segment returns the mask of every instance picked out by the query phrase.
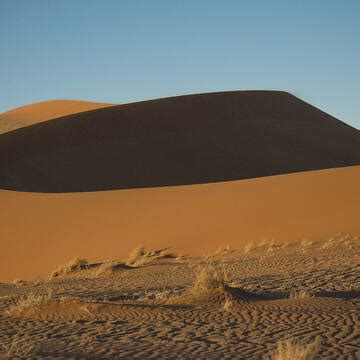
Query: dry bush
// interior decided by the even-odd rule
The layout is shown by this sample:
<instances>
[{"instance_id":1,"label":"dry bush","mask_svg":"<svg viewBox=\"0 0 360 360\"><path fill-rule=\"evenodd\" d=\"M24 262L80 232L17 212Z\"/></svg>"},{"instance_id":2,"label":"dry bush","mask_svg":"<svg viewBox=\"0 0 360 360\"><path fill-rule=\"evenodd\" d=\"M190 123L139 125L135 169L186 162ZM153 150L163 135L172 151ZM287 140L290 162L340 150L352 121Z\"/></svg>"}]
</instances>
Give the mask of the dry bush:
<instances>
[{"instance_id":1,"label":"dry bush","mask_svg":"<svg viewBox=\"0 0 360 360\"><path fill-rule=\"evenodd\" d=\"M354 250L354 246L352 242L350 241L345 241L344 244L349 250Z\"/></svg>"},{"instance_id":2,"label":"dry bush","mask_svg":"<svg viewBox=\"0 0 360 360\"><path fill-rule=\"evenodd\" d=\"M114 261L106 262L102 263L98 268L95 274L96 277L111 273L113 273L116 269L123 268L127 268L127 266L124 262L115 260Z\"/></svg>"},{"instance_id":3,"label":"dry bush","mask_svg":"<svg viewBox=\"0 0 360 360\"><path fill-rule=\"evenodd\" d=\"M10 339L8 343L4 344L0 344L0 358L2 358L2 354L6 358L28 358L30 353L34 349L34 345L29 337L22 335L18 335L16 334Z\"/></svg>"},{"instance_id":4,"label":"dry bush","mask_svg":"<svg viewBox=\"0 0 360 360\"><path fill-rule=\"evenodd\" d=\"M137 246L129 255L128 259L126 263L126 264L130 266L133 265L139 261L145 254L145 250L143 246Z\"/></svg>"},{"instance_id":5,"label":"dry bush","mask_svg":"<svg viewBox=\"0 0 360 360\"><path fill-rule=\"evenodd\" d=\"M230 245L226 245L225 247L222 246L218 248L214 255L225 255L233 251L232 250L230 247Z\"/></svg>"},{"instance_id":6,"label":"dry bush","mask_svg":"<svg viewBox=\"0 0 360 360\"><path fill-rule=\"evenodd\" d=\"M234 251L234 250L231 249L229 245L225 246L226 247L221 246L212 254L205 255L204 258L205 260L209 260L213 258L217 258L225 256Z\"/></svg>"},{"instance_id":7,"label":"dry bush","mask_svg":"<svg viewBox=\"0 0 360 360\"><path fill-rule=\"evenodd\" d=\"M248 254L250 252L255 249L255 245L251 242L248 242L244 247L244 254Z\"/></svg>"},{"instance_id":8,"label":"dry bush","mask_svg":"<svg viewBox=\"0 0 360 360\"><path fill-rule=\"evenodd\" d=\"M35 280L33 283L34 286L39 286L43 284L44 284L44 280L38 279L39 280Z\"/></svg>"},{"instance_id":9,"label":"dry bush","mask_svg":"<svg viewBox=\"0 0 360 360\"><path fill-rule=\"evenodd\" d=\"M212 265L208 264L204 266L199 266L197 270L195 280L191 289L192 293L206 292L219 289L225 289L227 281L227 276L224 267L217 268Z\"/></svg>"},{"instance_id":10,"label":"dry bush","mask_svg":"<svg viewBox=\"0 0 360 360\"><path fill-rule=\"evenodd\" d=\"M17 287L20 287L25 285L26 283L24 280L20 279L16 279L11 283Z\"/></svg>"},{"instance_id":11,"label":"dry bush","mask_svg":"<svg viewBox=\"0 0 360 360\"><path fill-rule=\"evenodd\" d=\"M73 272L85 269L87 269L89 265L87 260L85 259L79 258L75 258L72 260L67 264L61 266L56 270L52 272L51 277L52 278L57 277L61 275L65 275Z\"/></svg>"},{"instance_id":12,"label":"dry bush","mask_svg":"<svg viewBox=\"0 0 360 360\"><path fill-rule=\"evenodd\" d=\"M225 294L225 301L223 306L224 310L230 311L233 307L234 306L234 302L232 298L226 293Z\"/></svg>"},{"instance_id":13,"label":"dry bush","mask_svg":"<svg viewBox=\"0 0 360 360\"><path fill-rule=\"evenodd\" d=\"M155 298L156 300L165 301L175 295L169 290L161 290L163 291L159 291L155 292Z\"/></svg>"},{"instance_id":14,"label":"dry bush","mask_svg":"<svg viewBox=\"0 0 360 360\"><path fill-rule=\"evenodd\" d=\"M358 236L349 234L348 234L339 233L334 235L324 242L323 246L322 244L322 249L326 249L330 247L341 246L343 246L342 245L346 247L350 250L354 250L354 245L358 240Z\"/></svg>"},{"instance_id":15,"label":"dry bush","mask_svg":"<svg viewBox=\"0 0 360 360\"><path fill-rule=\"evenodd\" d=\"M309 292L306 290L299 290L293 289L290 291L289 298L292 299L301 299L310 298L314 296Z\"/></svg>"},{"instance_id":16,"label":"dry bush","mask_svg":"<svg viewBox=\"0 0 360 360\"><path fill-rule=\"evenodd\" d=\"M309 343L305 343L301 342L297 339L292 339L281 341L277 343L277 347L274 354L272 358L274 360L310 360L314 359L320 347L320 339L318 336L315 340Z\"/></svg>"},{"instance_id":17,"label":"dry bush","mask_svg":"<svg viewBox=\"0 0 360 360\"><path fill-rule=\"evenodd\" d=\"M307 238L303 238L301 241L301 247L310 247L314 245L314 241L311 240Z\"/></svg>"},{"instance_id":18,"label":"dry bush","mask_svg":"<svg viewBox=\"0 0 360 360\"><path fill-rule=\"evenodd\" d=\"M40 295L32 293L30 293L24 296L22 296L17 300L15 304L11 305L7 311L8 315L12 315L16 313L20 313L24 311L29 309L34 308L47 303L51 300L52 296L52 292L50 290L48 293L44 295Z\"/></svg>"},{"instance_id":19,"label":"dry bush","mask_svg":"<svg viewBox=\"0 0 360 360\"><path fill-rule=\"evenodd\" d=\"M129 266L136 267L140 267L151 263L156 260L164 258L175 258L177 257L172 254L166 253L167 249L168 248L158 250L154 250L146 251L145 250L143 246L138 246L130 253L127 262L126 260L126 265Z\"/></svg>"},{"instance_id":20,"label":"dry bush","mask_svg":"<svg viewBox=\"0 0 360 360\"><path fill-rule=\"evenodd\" d=\"M186 256L182 254L179 254L176 258L175 260L180 262L185 260L186 258Z\"/></svg>"}]
</instances>

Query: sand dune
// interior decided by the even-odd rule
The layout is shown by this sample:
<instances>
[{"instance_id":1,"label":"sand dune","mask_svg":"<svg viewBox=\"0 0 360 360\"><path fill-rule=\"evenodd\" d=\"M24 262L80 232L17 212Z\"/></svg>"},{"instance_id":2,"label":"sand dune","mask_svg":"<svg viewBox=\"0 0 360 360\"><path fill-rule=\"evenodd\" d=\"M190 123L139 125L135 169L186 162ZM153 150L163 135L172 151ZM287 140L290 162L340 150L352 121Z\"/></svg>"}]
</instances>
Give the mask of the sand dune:
<instances>
[{"instance_id":1,"label":"sand dune","mask_svg":"<svg viewBox=\"0 0 360 360\"><path fill-rule=\"evenodd\" d=\"M265 239L279 243L298 241L304 237L313 238L331 235L338 232L359 233L360 195L359 191L360 175L360 166L350 167L212 184L69 194L46 194L0 191L0 236L2 243L0 266L0 281L11 280L17 277L32 278L38 275L46 276L59 265L76 256L86 257L90 260L99 260L126 256L136 245L141 244L151 248L172 247L175 252L198 254L208 253L225 244L238 249L249 242L258 243Z\"/></svg>"},{"instance_id":2,"label":"sand dune","mask_svg":"<svg viewBox=\"0 0 360 360\"><path fill-rule=\"evenodd\" d=\"M25 191L44 192L69 192L148 187L204 183L251 178L279 174L360 164L360 140L359 131L349 126L285 92L267 91L239 91L182 96L109 107L64 117L54 122L46 122L0 135L0 188Z\"/></svg>"},{"instance_id":3,"label":"sand dune","mask_svg":"<svg viewBox=\"0 0 360 360\"><path fill-rule=\"evenodd\" d=\"M112 106L112 104L71 100L50 100L19 107L0 114L0 134L20 128L64 116L105 107Z\"/></svg>"}]
</instances>

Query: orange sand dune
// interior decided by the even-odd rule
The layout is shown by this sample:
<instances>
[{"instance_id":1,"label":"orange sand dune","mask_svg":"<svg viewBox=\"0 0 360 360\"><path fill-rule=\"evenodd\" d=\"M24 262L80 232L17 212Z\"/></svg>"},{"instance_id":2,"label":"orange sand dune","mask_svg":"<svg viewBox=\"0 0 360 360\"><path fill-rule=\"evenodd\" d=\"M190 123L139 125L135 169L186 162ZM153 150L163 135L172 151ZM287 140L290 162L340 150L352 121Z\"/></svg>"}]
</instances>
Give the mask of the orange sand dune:
<instances>
[{"instance_id":1,"label":"orange sand dune","mask_svg":"<svg viewBox=\"0 0 360 360\"><path fill-rule=\"evenodd\" d=\"M48 194L0 191L0 236L1 242L0 281L8 281L17 278L33 278L39 275L45 276L59 265L76 256L87 257L90 261L123 257L139 243L152 248L172 246L175 252L195 254L203 254L216 250L219 246L228 244L234 248L239 248L250 241L256 243L266 239L278 242L297 241L303 237L320 237L339 232L360 233L360 227L360 166L349 167L282 175L246 180L210 184L86 193Z\"/></svg>"},{"instance_id":2,"label":"orange sand dune","mask_svg":"<svg viewBox=\"0 0 360 360\"><path fill-rule=\"evenodd\" d=\"M185 185L246 179L288 173L356 165L360 165L360 140L359 131L287 93L276 91L234 91L180 96L109 107L67 116L0 135L0 188L4 189L37 192L71 192L139 188L176 185Z\"/></svg>"},{"instance_id":3,"label":"orange sand dune","mask_svg":"<svg viewBox=\"0 0 360 360\"><path fill-rule=\"evenodd\" d=\"M49 120L68 115L105 107L112 106L112 104L92 102L72 100L50 100L19 107L3 113L0 113L0 134L3 133L20 128Z\"/></svg>"}]
</instances>

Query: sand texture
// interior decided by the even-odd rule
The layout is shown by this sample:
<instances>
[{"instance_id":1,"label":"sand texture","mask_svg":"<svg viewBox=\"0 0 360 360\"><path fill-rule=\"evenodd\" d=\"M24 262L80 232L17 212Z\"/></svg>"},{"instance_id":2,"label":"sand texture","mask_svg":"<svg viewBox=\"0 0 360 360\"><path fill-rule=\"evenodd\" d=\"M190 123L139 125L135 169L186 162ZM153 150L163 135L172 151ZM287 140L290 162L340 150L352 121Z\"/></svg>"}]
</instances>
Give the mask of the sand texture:
<instances>
[{"instance_id":1,"label":"sand texture","mask_svg":"<svg viewBox=\"0 0 360 360\"><path fill-rule=\"evenodd\" d=\"M181 259L162 259L138 268L120 269L110 274L96 276L97 263L88 269L48 281L28 283L19 286L4 284L0 287L0 345L5 345L9 355L17 354L24 357L119 358L211 358L272 359L277 342L285 339L296 338L306 343L318 338L319 346L316 359L355 359L360 357L359 289L360 285L360 246L359 237L343 234L337 235L324 241L312 243L306 242L280 247L264 245L249 250L245 255L230 249L209 257L185 257ZM225 269L227 274L227 284L225 289L193 293L191 289L199 263ZM51 296L46 303L18 311L7 312L25 294L48 294L51 288ZM302 298L289 298L289 293L306 291L306 296ZM9 350L10 343L15 345Z\"/></svg>"}]
</instances>

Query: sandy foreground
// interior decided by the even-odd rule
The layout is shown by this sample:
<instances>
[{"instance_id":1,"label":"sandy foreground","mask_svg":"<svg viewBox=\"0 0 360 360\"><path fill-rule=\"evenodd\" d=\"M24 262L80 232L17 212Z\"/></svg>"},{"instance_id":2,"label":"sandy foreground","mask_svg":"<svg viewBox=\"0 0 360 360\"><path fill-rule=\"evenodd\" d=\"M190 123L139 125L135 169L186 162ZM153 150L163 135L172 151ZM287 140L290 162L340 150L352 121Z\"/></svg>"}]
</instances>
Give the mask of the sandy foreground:
<instances>
[{"instance_id":1,"label":"sandy foreground","mask_svg":"<svg viewBox=\"0 0 360 360\"><path fill-rule=\"evenodd\" d=\"M312 352L322 359L355 359L360 357L359 289L360 285L360 236L353 234L335 234L323 241L304 240L289 245L260 244L238 251L227 248L219 249L216 254L205 257L176 257L167 252L155 252L140 256L140 262L129 267L117 262L105 267L99 263L83 263L80 267L59 275L51 280L0 285L0 347L4 355L28 357L125 358L213 358L272 359L278 342L288 339L297 339L304 344L318 343ZM221 287L194 287L194 281L199 278L199 268L214 269L226 274L225 286Z\"/></svg>"}]
</instances>

